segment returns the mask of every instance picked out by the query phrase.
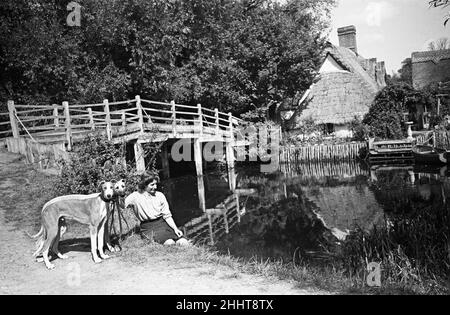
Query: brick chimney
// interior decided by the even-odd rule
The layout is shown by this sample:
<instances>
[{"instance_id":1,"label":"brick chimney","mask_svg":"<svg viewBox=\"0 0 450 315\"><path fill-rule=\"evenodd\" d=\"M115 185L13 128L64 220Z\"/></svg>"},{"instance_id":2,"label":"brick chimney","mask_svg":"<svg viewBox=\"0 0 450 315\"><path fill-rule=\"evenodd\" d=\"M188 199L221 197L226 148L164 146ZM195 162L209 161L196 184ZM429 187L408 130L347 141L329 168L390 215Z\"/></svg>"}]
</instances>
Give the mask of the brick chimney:
<instances>
[{"instance_id":1,"label":"brick chimney","mask_svg":"<svg viewBox=\"0 0 450 315\"><path fill-rule=\"evenodd\" d=\"M358 54L357 48L356 33L356 27L352 25L353 26L348 26L340 28L338 30L339 46L347 48Z\"/></svg>"}]
</instances>

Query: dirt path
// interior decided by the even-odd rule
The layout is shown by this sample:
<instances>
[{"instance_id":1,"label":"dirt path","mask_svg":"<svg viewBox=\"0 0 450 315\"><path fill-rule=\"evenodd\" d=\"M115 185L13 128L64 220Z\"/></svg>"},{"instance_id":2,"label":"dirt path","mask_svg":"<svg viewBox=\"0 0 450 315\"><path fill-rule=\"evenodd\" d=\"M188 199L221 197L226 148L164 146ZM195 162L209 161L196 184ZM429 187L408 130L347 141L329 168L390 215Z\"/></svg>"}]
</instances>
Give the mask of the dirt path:
<instances>
[{"instance_id":1,"label":"dirt path","mask_svg":"<svg viewBox=\"0 0 450 315\"><path fill-rule=\"evenodd\" d=\"M30 199L25 203L17 196L17 202L12 206L0 200L0 294L145 294L198 295L202 294L215 295L249 295L322 294L326 292L298 289L294 283L252 275L239 273L228 267L210 263L186 262L171 259L169 269L167 261L158 256L147 258L145 264L134 264L127 259L114 257L99 264L92 263L89 251L69 251L69 260L55 260L56 270L48 271L42 263L35 263L31 256L34 248L33 242L26 236L25 231L29 231L33 223L22 225L12 219L14 211L24 211L23 207L30 207ZM20 156L0 151L0 193L5 201L16 194L19 186L31 182L26 177L30 170L20 159ZM36 211L35 208L27 211Z\"/></svg>"}]
</instances>

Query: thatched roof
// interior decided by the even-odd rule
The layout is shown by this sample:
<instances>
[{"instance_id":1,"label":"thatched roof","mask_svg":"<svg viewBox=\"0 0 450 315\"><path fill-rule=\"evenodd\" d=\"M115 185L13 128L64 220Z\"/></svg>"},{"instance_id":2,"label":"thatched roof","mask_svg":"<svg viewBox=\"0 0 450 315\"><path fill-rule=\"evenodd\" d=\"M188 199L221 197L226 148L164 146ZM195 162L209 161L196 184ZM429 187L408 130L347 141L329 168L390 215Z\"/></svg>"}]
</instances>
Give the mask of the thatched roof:
<instances>
[{"instance_id":1,"label":"thatched roof","mask_svg":"<svg viewBox=\"0 0 450 315\"><path fill-rule=\"evenodd\" d=\"M362 117L368 112L370 105L374 98L375 93L369 89L361 82L361 78L356 74L348 72L338 72L334 73L326 73L321 75L321 80L312 86L307 107L300 115L299 119L312 118L316 123L321 124L331 123L336 124L344 124L350 122L356 116Z\"/></svg>"},{"instance_id":2,"label":"thatched roof","mask_svg":"<svg viewBox=\"0 0 450 315\"><path fill-rule=\"evenodd\" d=\"M353 120L355 116L361 117L367 113L371 104L380 88L374 78L366 71L362 65L365 59L357 55L349 49L342 47L338 47L330 44L324 54L324 60L331 59L343 69L341 70L320 73L317 82L312 85L309 91L309 95L303 104L299 104L298 112L293 117L295 125L301 124L302 121L311 117L317 124L346 124Z\"/></svg>"}]
</instances>

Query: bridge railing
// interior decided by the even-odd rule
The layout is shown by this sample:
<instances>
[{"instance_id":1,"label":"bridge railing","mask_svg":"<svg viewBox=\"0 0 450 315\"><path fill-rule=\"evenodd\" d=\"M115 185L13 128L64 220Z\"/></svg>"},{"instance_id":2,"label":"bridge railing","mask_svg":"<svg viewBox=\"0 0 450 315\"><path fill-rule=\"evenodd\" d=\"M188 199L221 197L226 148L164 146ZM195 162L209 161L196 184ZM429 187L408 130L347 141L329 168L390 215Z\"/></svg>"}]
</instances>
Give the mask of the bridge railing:
<instances>
[{"instance_id":1,"label":"bridge railing","mask_svg":"<svg viewBox=\"0 0 450 315\"><path fill-rule=\"evenodd\" d=\"M101 103L89 104L71 104L64 102L60 105L56 104L50 105L17 105L12 101L8 101L8 113L0 113L4 119L0 121L0 139L11 135L16 138L21 136L28 137L37 142L66 142L70 150L72 141L84 137L86 133L95 130L105 132L109 139L122 132L129 131L142 133L149 129L174 134L181 132L188 132L202 135L206 131L209 135L236 136L237 127L244 122L240 119L233 117L231 113L224 113L216 109L203 108L200 104L196 106L177 104L173 101L169 103L145 100L136 95L135 99L125 101L113 102L105 100Z\"/></svg>"}]
</instances>

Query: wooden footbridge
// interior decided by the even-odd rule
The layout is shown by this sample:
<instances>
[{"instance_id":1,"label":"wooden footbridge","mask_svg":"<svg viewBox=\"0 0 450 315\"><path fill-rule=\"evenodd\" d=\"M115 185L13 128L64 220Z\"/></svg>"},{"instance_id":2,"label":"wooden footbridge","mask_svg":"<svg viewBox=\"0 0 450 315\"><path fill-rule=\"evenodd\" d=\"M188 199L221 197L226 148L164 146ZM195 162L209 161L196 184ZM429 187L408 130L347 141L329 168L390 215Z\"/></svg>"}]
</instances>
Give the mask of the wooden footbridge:
<instances>
[{"instance_id":1,"label":"wooden footbridge","mask_svg":"<svg viewBox=\"0 0 450 315\"><path fill-rule=\"evenodd\" d=\"M50 146L57 145L60 150L71 151L74 144L84 139L87 134L95 132L103 134L110 140L116 143L130 142L134 143L136 166L139 172L145 171L145 165L142 144L150 142L160 142L169 139L192 139L194 144L194 157L197 169L197 175L202 175L202 148L201 143L215 141L225 143L227 163L232 167L234 163L233 147L240 145L239 138L239 133L245 122L229 113L224 113L216 109L212 110L199 105L193 106L177 104L173 101L169 103L146 100L137 96L131 100L116 102L105 100L101 103L78 105L64 102L60 105L24 105L16 104L12 101L8 101L8 113L1 113L3 120L0 124L0 138L10 138L3 141L7 144L9 151L34 151L28 147L42 145ZM163 163L167 163L167 159L162 158ZM162 152L167 156L168 152Z\"/></svg>"}]
</instances>

